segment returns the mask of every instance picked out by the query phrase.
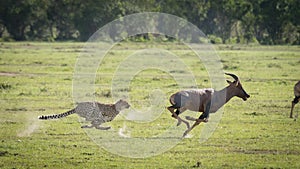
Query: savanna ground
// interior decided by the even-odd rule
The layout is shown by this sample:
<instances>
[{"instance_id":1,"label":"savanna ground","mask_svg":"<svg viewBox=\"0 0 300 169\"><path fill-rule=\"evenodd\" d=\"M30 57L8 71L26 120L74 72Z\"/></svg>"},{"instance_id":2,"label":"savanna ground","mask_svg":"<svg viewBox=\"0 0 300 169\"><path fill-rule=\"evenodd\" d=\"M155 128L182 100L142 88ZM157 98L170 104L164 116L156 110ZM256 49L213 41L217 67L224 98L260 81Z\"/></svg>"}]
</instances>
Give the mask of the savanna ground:
<instances>
[{"instance_id":1,"label":"savanna ground","mask_svg":"<svg viewBox=\"0 0 300 169\"><path fill-rule=\"evenodd\" d=\"M245 102L238 98L234 98L225 106L223 115L221 120L212 136L204 143L199 143L199 134L204 125L200 125L191 132L192 137L180 140L178 144L167 151L154 156L142 158L130 158L113 154L97 145L80 126L77 115L72 115L59 120L45 121L37 121L38 115L62 113L74 107L72 84L74 69L77 57L82 52L89 52L82 50L84 43L35 43L25 42L21 43L0 43L0 90L1 94L0 121L0 168L194 168L198 167L205 168L300 168L300 121L288 118L293 97L293 86L300 77L300 46L236 46L226 45L214 46L221 60L225 72L230 72L236 74L240 77L245 89L252 97ZM199 88L210 87L212 83L202 62L189 50L184 45L156 44L151 42L139 43L124 42L117 45L106 55L98 69L95 79L96 88L93 94L97 101L108 103L116 101L112 98L111 85L115 70L126 57L138 50L156 47L171 51L181 59L193 74ZM148 69L135 74L128 89L124 91L128 93L133 107L138 108L142 105L149 105L152 90L159 89L167 96L180 89L169 73L154 69ZM135 128L132 137L147 137L160 133L167 128L176 125L176 121L172 119L169 112L163 107L157 119L150 123L128 123L128 127ZM121 128L126 120L120 115L110 124L115 129ZM183 124L177 129L180 136L184 128ZM296 105L294 112L300 112L300 105ZM163 105L168 106L168 99L165 98ZM99 131L103 135L112 131ZM111 142L118 141L112 138ZM230 76L225 78L231 80Z\"/></svg>"}]
</instances>

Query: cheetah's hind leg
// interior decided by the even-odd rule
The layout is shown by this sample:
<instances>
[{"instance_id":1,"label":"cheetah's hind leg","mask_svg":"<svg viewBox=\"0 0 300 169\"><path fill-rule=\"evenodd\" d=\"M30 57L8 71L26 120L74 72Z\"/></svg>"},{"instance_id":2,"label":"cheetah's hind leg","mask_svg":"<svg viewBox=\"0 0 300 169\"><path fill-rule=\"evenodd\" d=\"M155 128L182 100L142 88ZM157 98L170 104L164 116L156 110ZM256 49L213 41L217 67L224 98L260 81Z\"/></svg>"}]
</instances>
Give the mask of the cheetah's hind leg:
<instances>
[{"instance_id":1,"label":"cheetah's hind leg","mask_svg":"<svg viewBox=\"0 0 300 169\"><path fill-rule=\"evenodd\" d=\"M93 125L89 126L90 125L83 125L85 126L81 126L81 128L93 128L94 126Z\"/></svg>"},{"instance_id":2,"label":"cheetah's hind leg","mask_svg":"<svg viewBox=\"0 0 300 169\"><path fill-rule=\"evenodd\" d=\"M101 124L103 123L98 120L96 120L91 122L92 126L96 128L96 129L103 130L107 130L111 128L112 127L102 127Z\"/></svg>"},{"instance_id":3,"label":"cheetah's hind leg","mask_svg":"<svg viewBox=\"0 0 300 169\"><path fill-rule=\"evenodd\" d=\"M104 127L100 126L101 124L102 123L97 120L93 120L95 121L92 121L90 127L89 125L85 125L80 128L91 128L95 127L96 129L103 130L107 130L111 128L112 127Z\"/></svg>"},{"instance_id":4,"label":"cheetah's hind leg","mask_svg":"<svg viewBox=\"0 0 300 169\"><path fill-rule=\"evenodd\" d=\"M85 126L81 126L81 128L91 128L95 127L96 129L103 130L107 130L111 128L112 127L103 127L99 125L98 126L92 125L88 126L90 125L83 125Z\"/></svg>"},{"instance_id":5,"label":"cheetah's hind leg","mask_svg":"<svg viewBox=\"0 0 300 169\"><path fill-rule=\"evenodd\" d=\"M92 128L97 126L98 125L99 125L97 121L93 121L92 120L91 125L84 125L80 127L82 128Z\"/></svg>"}]
</instances>

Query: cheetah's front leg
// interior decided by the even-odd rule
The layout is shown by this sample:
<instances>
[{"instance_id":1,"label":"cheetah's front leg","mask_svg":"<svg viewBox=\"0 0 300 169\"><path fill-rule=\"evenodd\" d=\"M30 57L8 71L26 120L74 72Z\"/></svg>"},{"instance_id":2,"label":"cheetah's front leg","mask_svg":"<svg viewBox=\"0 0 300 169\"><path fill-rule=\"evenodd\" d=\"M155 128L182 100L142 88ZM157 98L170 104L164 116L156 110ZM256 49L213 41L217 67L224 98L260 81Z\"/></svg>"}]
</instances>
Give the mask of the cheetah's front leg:
<instances>
[{"instance_id":1,"label":"cheetah's front leg","mask_svg":"<svg viewBox=\"0 0 300 169\"><path fill-rule=\"evenodd\" d=\"M96 129L103 130L107 130L111 128L112 127L103 127L99 125L100 126L95 126Z\"/></svg>"}]
</instances>

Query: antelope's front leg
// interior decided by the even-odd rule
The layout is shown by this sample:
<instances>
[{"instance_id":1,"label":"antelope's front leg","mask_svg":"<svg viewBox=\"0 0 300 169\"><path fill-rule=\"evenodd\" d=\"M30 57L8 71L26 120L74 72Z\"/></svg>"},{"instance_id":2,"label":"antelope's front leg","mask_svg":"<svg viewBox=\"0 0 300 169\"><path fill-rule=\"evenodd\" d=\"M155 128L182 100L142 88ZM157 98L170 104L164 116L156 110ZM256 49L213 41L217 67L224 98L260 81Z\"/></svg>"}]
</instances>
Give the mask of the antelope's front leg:
<instances>
[{"instance_id":1,"label":"antelope's front leg","mask_svg":"<svg viewBox=\"0 0 300 169\"><path fill-rule=\"evenodd\" d=\"M188 128L184 133L182 137L185 137L191 130L202 122L206 122L209 120L205 119L197 119L196 122L191 126L193 127Z\"/></svg>"},{"instance_id":2,"label":"antelope's front leg","mask_svg":"<svg viewBox=\"0 0 300 169\"><path fill-rule=\"evenodd\" d=\"M295 104L292 100L292 105L290 114L290 118L293 118L293 111Z\"/></svg>"},{"instance_id":3,"label":"antelope's front leg","mask_svg":"<svg viewBox=\"0 0 300 169\"><path fill-rule=\"evenodd\" d=\"M290 114L290 118L293 118L293 110L295 106L300 100L300 96L295 96L294 100L292 101L292 105ZM296 114L295 118L298 118L298 112L297 115Z\"/></svg>"},{"instance_id":4,"label":"antelope's front leg","mask_svg":"<svg viewBox=\"0 0 300 169\"><path fill-rule=\"evenodd\" d=\"M202 122L208 122L209 114L210 110L210 106L211 102L208 102L205 107L205 109L204 113L201 114L199 118L194 121L196 121L191 128L189 128L184 132L183 137L185 137L191 130ZM188 115L188 119L194 120L192 117L191 119Z\"/></svg>"}]
</instances>

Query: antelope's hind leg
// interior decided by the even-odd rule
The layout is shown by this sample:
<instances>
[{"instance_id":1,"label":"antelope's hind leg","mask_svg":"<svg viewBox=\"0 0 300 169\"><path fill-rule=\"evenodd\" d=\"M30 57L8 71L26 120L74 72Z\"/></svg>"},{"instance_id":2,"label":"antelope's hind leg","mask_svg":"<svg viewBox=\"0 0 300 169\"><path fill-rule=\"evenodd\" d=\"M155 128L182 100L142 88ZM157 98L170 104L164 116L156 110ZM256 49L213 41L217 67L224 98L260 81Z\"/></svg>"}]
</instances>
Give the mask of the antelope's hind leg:
<instances>
[{"instance_id":1,"label":"antelope's hind leg","mask_svg":"<svg viewBox=\"0 0 300 169\"><path fill-rule=\"evenodd\" d=\"M187 109L183 109L183 107L181 111L180 109L182 108L174 108L174 106L171 106L167 108L172 114L172 117L178 120L177 125L178 127L181 123L181 122L185 123L187 126L188 129L190 126L188 122L184 120L179 117L179 114L185 111ZM176 109L176 112L173 111Z\"/></svg>"}]
</instances>

